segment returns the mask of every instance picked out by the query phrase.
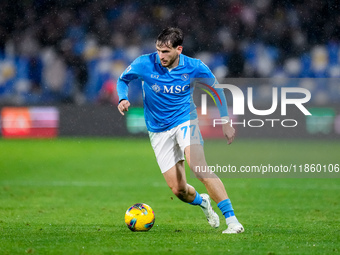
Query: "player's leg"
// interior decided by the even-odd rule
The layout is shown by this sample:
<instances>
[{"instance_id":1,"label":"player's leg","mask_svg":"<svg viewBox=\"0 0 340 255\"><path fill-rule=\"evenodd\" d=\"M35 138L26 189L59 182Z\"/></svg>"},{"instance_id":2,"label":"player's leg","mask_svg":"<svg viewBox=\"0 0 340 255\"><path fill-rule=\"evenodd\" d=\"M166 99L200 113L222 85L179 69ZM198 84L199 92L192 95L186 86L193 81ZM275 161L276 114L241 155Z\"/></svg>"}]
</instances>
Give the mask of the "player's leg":
<instances>
[{"instance_id":1,"label":"player's leg","mask_svg":"<svg viewBox=\"0 0 340 255\"><path fill-rule=\"evenodd\" d=\"M168 185L172 191L179 199L192 205L199 205L203 210L206 215L209 224L213 227L219 227L219 218L217 214L213 210L210 203L210 199L208 195L204 194L200 195L191 185L187 184L185 173L185 168L183 159L176 164L176 165L172 167L167 171L163 173L163 175Z\"/></svg>"},{"instance_id":2,"label":"player's leg","mask_svg":"<svg viewBox=\"0 0 340 255\"><path fill-rule=\"evenodd\" d=\"M191 205L199 205L204 212L207 218L209 224L213 227L218 227L220 223L218 215L214 211L211 206L209 195L205 194L200 195L195 189L186 182L185 174L184 161L180 164L176 164L177 168L176 170L172 169L169 174L165 174L169 187L174 190L177 191L176 185L180 185L181 188L189 187L189 191L193 196L195 194L194 200L192 196L191 198L185 202L189 202ZM173 129L173 137L176 142L176 146L174 148L176 154L181 155L181 159L185 160L184 159L184 148L190 145L190 138L192 125L190 125L190 121L181 124ZM179 175L178 171L183 174ZM186 192L183 189L182 192Z\"/></svg>"},{"instance_id":3,"label":"player's leg","mask_svg":"<svg viewBox=\"0 0 340 255\"><path fill-rule=\"evenodd\" d=\"M196 191L191 185L187 184L186 176L185 175L185 171L184 160L180 160L180 161L175 164L175 165L165 172L164 171L163 175L169 187L173 193L175 195L181 200L185 202L190 203L194 201L196 196Z\"/></svg>"},{"instance_id":4,"label":"player's leg","mask_svg":"<svg viewBox=\"0 0 340 255\"><path fill-rule=\"evenodd\" d=\"M188 184L186 178L185 174L184 159L184 152L177 143L175 136L178 126L172 129L164 132L157 133L149 132L149 135L152 147L153 147L158 164L165 179L168 185L176 196L183 201L187 202L193 205L198 205L202 203L202 199L193 187Z\"/></svg>"},{"instance_id":5,"label":"player's leg","mask_svg":"<svg viewBox=\"0 0 340 255\"><path fill-rule=\"evenodd\" d=\"M229 199L225 188L222 182L215 173L207 171L208 170L203 148L203 146L199 144L193 144L185 148L185 154L188 164L195 175L205 186L209 195L210 195L211 199L217 203L221 202L222 200Z\"/></svg>"},{"instance_id":6,"label":"player's leg","mask_svg":"<svg viewBox=\"0 0 340 255\"><path fill-rule=\"evenodd\" d=\"M208 171L207 163L206 162L204 153L203 146L199 144L193 144L185 148L185 153L187 161L191 169L195 174L198 179L204 184L208 192L211 197L217 204L219 208L225 217L228 228L222 233L240 233L244 231L243 227L238 221L234 213L231 203L224 186L222 182L215 173ZM200 169L205 169L204 171L200 171Z\"/></svg>"},{"instance_id":7,"label":"player's leg","mask_svg":"<svg viewBox=\"0 0 340 255\"><path fill-rule=\"evenodd\" d=\"M187 182L185 173L184 156L184 147L179 146L176 137L178 132L184 131L180 129L183 127L180 125L168 131L159 133L155 133L149 132L150 140L156 156L158 164L166 181L168 185L172 191L179 199L192 205L198 205L205 208L208 204L210 205L210 200L202 199L201 195L190 185ZM210 206L210 213L213 212L214 213L214 217L207 218L209 223L212 227L219 227L219 222L218 215L214 212ZM183 134L180 134L182 138L183 138ZM189 138L187 142L190 142Z\"/></svg>"}]
</instances>

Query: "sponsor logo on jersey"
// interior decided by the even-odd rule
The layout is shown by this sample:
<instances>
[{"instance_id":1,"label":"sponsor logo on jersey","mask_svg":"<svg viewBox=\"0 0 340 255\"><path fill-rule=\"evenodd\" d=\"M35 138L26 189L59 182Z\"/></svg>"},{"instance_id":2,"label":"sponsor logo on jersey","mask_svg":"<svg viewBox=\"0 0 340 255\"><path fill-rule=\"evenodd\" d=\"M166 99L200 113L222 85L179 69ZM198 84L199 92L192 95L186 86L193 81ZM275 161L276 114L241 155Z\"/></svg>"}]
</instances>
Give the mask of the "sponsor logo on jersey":
<instances>
[{"instance_id":1,"label":"sponsor logo on jersey","mask_svg":"<svg viewBox=\"0 0 340 255\"><path fill-rule=\"evenodd\" d=\"M168 86L164 85L164 88L163 93L172 94L178 94L182 92L184 92L189 89L190 85L188 84L187 84L183 86L179 85L174 85Z\"/></svg>"},{"instance_id":2,"label":"sponsor logo on jersey","mask_svg":"<svg viewBox=\"0 0 340 255\"><path fill-rule=\"evenodd\" d=\"M161 89L159 85L156 84L152 85L153 92L154 90L156 93L160 92Z\"/></svg>"}]
</instances>

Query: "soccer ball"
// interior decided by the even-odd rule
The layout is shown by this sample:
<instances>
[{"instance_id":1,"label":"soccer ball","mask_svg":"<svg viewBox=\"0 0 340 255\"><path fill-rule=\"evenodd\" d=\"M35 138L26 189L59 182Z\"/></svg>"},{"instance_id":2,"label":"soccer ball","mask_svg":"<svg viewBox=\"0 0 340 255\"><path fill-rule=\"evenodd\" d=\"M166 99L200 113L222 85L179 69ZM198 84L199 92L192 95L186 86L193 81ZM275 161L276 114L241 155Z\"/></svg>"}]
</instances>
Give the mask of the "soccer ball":
<instances>
[{"instance_id":1,"label":"soccer ball","mask_svg":"<svg viewBox=\"0 0 340 255\"><path fill-rule=\"evenodd\" d=\"M142 203L136 203L127 210L125 214L125 222L128 227L131 231L147 231L151 229L154 224L155 220L154 212L153 211L151 207L146 204Z\"/></svg>"}]
</instances>

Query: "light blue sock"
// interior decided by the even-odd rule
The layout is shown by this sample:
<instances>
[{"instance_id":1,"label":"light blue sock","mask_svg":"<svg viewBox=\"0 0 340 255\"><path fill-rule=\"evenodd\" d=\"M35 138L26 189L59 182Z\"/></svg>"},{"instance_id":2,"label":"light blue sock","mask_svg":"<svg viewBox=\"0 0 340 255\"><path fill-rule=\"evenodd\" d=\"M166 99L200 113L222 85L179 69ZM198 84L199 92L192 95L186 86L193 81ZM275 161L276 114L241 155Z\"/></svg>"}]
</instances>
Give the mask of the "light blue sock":
<instances>
[{"instance_id":1,"label":"light blue sock","mask_svg":"<svg viewBox=\"0 0 340 255\"><path fill-rule=\"evenodd\" d=\"M235 216L230 199L226 199L222 201L217 204L217 205L225 217L226 218L228 218L232 216Z\"/></svg>"},{"instance_id":2,"label":"light blue sock","mask_svg":"<svg viewBox=\"0 0 340 255\"><path fill-rule=\"evenodd\" d=\"M196 196L193 202L192 202L188 204L195 205L201 205L202 201L202 198L198 192L196 190Z\"/></svg>"}]
</instances>

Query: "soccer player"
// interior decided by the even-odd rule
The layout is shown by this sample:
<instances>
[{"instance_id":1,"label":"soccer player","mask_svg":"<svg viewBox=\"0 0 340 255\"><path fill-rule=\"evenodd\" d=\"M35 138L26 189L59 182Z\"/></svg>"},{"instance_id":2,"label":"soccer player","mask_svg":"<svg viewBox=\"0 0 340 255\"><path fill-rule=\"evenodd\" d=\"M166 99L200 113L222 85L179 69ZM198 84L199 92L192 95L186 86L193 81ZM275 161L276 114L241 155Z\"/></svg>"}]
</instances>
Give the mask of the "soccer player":
<instances>
[{"instance_id":1,"label":"soccer player","mask_svg":"<svg viewBox=\"0 0 340 255\"><path fill-rule=\"evenodd\" d=\"M178 28L166 28L158 36L156 42L156 52L138 57L122 74L118 80L117 85L119 100L118 110L123 116L130 106L128 98L128 83L135 79L142 79L144 111L145 119L150 139L158 164L165 179L172 192L181 200L190 204L200 206L207 218L209 224L216 228L220 226L219 215L212 209L210 198L216 202L226 219L227 229L221 233L242 233L244 229L235 216L232 205L222 182L214 173L203 174L196 170L195 166L207 166L204 155L201 136L199 131L196 110L191 103L190 78L204 78L216 80L209 68L200 60L191 58L182 54L183 32ZM184 162L185 157L191 169L197 177L206 187L208 194L199 194L194 187L188 184L186 179ZM225 96L222 89L216 89L220 98L223 102L223 107L219 107L221 118L228 120L228 114ZM222 125L223 132L229 144L234 140L235 132L231 124L227 123ZM216 82L212 83L213 88Z\"/></svg>"}]
</instances>

